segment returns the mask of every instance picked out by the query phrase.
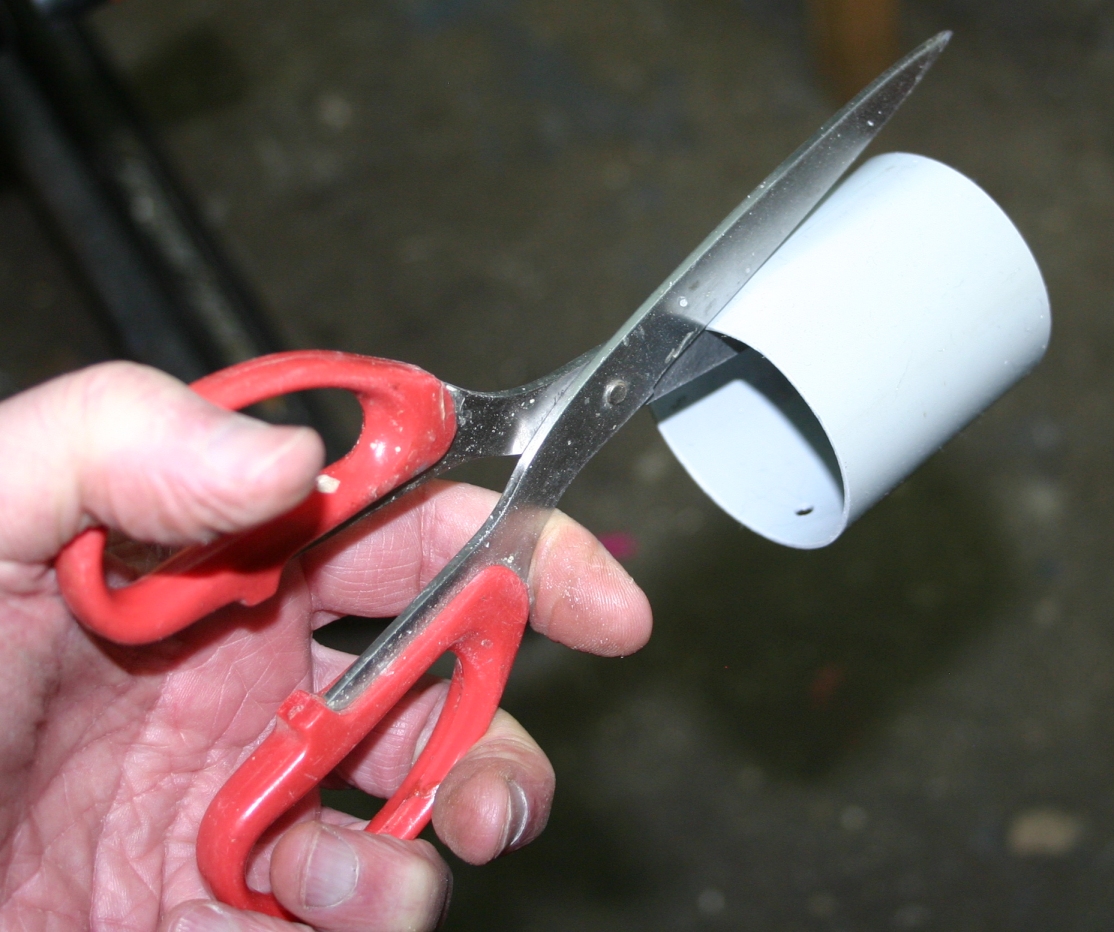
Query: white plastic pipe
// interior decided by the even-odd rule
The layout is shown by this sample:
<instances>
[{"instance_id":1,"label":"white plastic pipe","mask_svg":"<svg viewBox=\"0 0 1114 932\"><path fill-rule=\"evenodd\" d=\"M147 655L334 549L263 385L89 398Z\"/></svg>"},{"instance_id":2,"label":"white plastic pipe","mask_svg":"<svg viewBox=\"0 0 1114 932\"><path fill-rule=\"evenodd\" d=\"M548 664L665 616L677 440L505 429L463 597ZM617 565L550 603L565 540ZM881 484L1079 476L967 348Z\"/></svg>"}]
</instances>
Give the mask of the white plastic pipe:
<instances>
[{"instance_id":1,"label":"white plastic pipe","mask_svg":"<svg viewBox=\"0 0 1114 932\"><path fill-rule=\"evenodd\" d=\"M1046 350L1050 329L1049 301L1039 270L1020 234L997 205L973 182L939 162L915 155L890 153L868 161L833 192L715 319L711 328L748 346L735 360L654 405L660 431L677 457L711 498L741 523L777 542L802 549L826 545L1034 366Z\"/></svg>"}]
</instances>

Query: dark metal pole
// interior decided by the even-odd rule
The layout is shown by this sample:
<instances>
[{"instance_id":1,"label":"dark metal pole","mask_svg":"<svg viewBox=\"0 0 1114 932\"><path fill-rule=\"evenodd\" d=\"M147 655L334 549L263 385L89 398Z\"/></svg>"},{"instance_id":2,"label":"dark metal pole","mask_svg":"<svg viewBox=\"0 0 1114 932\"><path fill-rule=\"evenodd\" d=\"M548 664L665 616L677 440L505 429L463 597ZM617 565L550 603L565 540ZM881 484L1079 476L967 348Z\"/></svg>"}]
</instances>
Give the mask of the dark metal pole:
<instances>
[{"instance_id":1,"label":"dark metal pole","mask_svg":"<svg viewBox=\"0 0 1114 932\"><path fill-rule=\"evenodd\" d=\"M260 307L206 231L144 123L89 34L71 15L91 3L0 0L0 134L12 161L95 294L123 352L189 381L211 371L282 347ZM315 426L336 454L337 433L326 412L309 399L290 397L267 405L264 417Z\"/></svg>"}]
</instances>

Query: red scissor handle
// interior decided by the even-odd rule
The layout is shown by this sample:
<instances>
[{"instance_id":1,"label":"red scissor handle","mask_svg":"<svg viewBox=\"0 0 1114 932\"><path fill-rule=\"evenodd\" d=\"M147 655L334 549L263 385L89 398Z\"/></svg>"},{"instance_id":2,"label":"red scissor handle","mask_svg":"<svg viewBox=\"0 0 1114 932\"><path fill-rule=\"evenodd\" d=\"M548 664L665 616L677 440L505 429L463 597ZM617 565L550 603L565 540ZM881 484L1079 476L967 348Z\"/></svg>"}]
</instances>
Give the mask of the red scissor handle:
<instances>
[{"instance_id":1,"label":"red scissor handle","mask_svg":"<svg viewBox=\"0 0 1114 932\"><path fill-rule=\"evenodd\" d=\"M406 839L415 838L429 820L436 788L459 759L483 735L495 713L527 620L530 605L526 586L517 574L503 566L492 566L480 572L353 703L342 711L331 710L320 697L298 690L279 708L274 729L215 796L201 823L197 843L198 866L215 895L230 906L291 918L272 895L253 890L246 885L245 871L250 854L263 833L290 808L314 789L360 742L439 656L451 649L457 656L457 665L443 710L427 745L404 782L366 829Z\"/></svg>"},{"instance_id":2,"label":"red scissor handle","mask_svg":"<svg viewBox=\"0 0 1114 932\"><path fill-rule=\"evenodd\" d=\"M55 566L60 587L73 613L92 630L120 644L148 643L169 636L219 608L237 601L253 606L275 593L284 566L300 549L434 463L448 450L456 430L453 400L447 388L432 375L405 363L331 351L295 351L264 356L230 367L194 382L191 388L212 403L234 410L291 392L322 388L346 389L355 393L363 409L364 423L358 442L347 455L327 468L317 490L293 510L261 526L182 551L139 580L119 588L109 588L104 581L103 557L107 531L94 527L77 536L58 556Z\"/></svg>"}]
</instances>

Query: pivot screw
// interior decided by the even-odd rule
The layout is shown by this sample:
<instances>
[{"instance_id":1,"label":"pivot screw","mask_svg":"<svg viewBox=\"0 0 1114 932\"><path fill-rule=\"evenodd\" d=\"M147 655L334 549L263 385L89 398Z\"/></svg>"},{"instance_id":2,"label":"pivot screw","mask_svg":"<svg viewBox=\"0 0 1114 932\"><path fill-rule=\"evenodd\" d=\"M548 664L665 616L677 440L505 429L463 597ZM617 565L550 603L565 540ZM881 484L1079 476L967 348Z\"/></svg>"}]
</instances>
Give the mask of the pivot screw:
<instances>
[{"instance_id":1,"label":"pivot screw","mask_svg":"<svg viewBox=\"0 0 1114 932\"><path fill-rule=\"evenodd\" d=\"M626 399L628 392L628 385L626 381L619 379L609 382L604 391L604 398L605 404L611 407L619 405Z\"/></svg>"}]
</instances>

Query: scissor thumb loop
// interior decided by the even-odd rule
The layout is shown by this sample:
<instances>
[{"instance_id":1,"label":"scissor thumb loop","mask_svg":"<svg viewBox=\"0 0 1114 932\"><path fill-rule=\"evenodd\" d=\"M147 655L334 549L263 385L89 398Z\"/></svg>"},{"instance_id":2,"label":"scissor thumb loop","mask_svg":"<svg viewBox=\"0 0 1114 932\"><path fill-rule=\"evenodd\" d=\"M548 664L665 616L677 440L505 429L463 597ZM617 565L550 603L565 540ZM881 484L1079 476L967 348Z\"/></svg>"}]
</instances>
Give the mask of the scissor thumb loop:
<instances>
[{"instance_id":1,"label":"scissor thumb loop","mask_svg":"<svg viewBox=\"0 0 1114 932\"><path fill-rule=\"evenodd\" d=\"M103 555L106 535L103 529L93 528L79 535L62 550L55 562L60 587L72 611L89 629L120 643L137 644L157 641L230 603L257 604L276 593L285 564L303 548L442 458L455 436L456 422L451 393L438 379L416 367L397 362L330 351L297 351L253 359L201 379L190 387L211 402L229 408L243 407L291 392L317 388L338 388L355 393L364 414L364 427L352 451L320 473L316 490L290 511L263 524L179 552L150 573L125 586L111 589L104 580Z\"/></svg>"}]
</instances>

